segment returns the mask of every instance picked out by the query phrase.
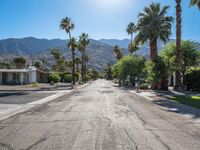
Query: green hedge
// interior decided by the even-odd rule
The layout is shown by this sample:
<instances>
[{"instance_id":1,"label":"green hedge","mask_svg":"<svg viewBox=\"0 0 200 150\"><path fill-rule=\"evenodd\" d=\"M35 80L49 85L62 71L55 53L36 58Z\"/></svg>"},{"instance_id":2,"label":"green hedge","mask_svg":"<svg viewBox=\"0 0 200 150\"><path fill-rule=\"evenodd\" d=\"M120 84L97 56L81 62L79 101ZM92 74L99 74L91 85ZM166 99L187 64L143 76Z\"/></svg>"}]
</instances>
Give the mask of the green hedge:
<instances>
[{"instance_id":1,"label":"green hedge","mask_svg":"<svg viewBox=\"0 0 200 150\"><path fill-rule=\"evenodd\" d=\"M58 73L51 73L49 76L49 81L54 83L58 83L60 81L60 77Z\"/></svg>"},{"instance_id":2,"label":"green hedge","mask_svg":"<svg viewBox=\"0 0 200 150\"><path fill-rule=\"evenodd\" d=\"M184 79L184 85L186 86L186 90L191 91L200 92L200 70L193 70L188 73L186 75Z\"/></svg>"}]
</instances>

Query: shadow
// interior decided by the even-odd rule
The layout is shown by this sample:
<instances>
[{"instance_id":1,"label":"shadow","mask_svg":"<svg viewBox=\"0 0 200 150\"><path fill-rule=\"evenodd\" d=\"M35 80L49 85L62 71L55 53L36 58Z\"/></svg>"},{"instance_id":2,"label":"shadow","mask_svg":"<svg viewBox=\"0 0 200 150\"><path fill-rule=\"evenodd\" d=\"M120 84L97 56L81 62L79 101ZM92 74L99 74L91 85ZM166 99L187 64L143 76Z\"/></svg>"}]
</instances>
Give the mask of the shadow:
<instances>
[{"instance_id":1,"label":"shadow","mask_svg":"<svg viewBox=\"0 0 200 150\"><path fill-rule=\"evenodd\" d=\"M29 93L22 92L18 93L20 92L15 92L13 93L0 93L0 98L3 97L16 96L20 96L27 95Z\"/></svg>"},{"instance_id":2,"label":"shadow","mask_svg":"<svg viewBox=\"0 0 200 150\"><path fill-rule=\"evenodd\" d=\"M171 112L184 115L189 115L193 118L196 119L200 119L200 109L190 106L183 104L170 100L170 96L177 96L177 94L170 92L172 91L168 91L146 90L139 90L138 94L139 93L147 91L148 92L153 92L155 94L155 98L155 99L151 101L150 100L147 102L166 108L165 110L169 112ZM125 87L120 87L120 90L127 92L135 90L135 88ZM141 97L141 99L146 99L143 97ZM153 98L154 98L154 97L150 97Z\"/></svg>"},{"instance_id":3,"label":"shadow","mask_svg":"<svg viewBox=\"0 0 200 150\"><path fill-rule=\"evenodd\" d=\"M195 108L190 106L179 103L166 99L158 99L160 100L155 100L151 103L153 103L160 106L167 108L166 112L167 111L172 112L180 114L188 115L192 115L192 118L199 119L200 117L200 109Z\"/></svg>"}]
</instances>

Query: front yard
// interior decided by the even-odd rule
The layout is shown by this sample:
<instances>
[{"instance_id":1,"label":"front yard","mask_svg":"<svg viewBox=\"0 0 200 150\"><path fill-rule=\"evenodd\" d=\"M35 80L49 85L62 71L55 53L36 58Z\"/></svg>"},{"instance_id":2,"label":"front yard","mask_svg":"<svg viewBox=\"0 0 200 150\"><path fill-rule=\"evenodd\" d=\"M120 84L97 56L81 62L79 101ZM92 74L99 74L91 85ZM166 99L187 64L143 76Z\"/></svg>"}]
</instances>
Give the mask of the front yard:
<instances>
[{"instance_id":1,"label":"front yard","mask_svg":"<svg viewBox=\"0 0 200 150\"><path fill-rule=\"evenodd\" d=\"M200 109L200 96L174 96L170 99L173 100L179 103L187 105Z\"/></svg>"}]
</instances>

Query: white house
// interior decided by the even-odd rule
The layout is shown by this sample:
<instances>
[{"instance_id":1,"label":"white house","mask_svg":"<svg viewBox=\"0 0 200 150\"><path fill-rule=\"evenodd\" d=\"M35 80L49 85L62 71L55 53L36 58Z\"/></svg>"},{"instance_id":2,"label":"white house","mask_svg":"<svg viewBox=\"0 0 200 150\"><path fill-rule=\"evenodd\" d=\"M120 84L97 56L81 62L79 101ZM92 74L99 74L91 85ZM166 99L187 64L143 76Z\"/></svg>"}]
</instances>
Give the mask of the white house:
<instances>
[{"instance_id":1,"label":"white house","mask_svg":"<svg viewBox=\"0 0 200 150\"><path fill-rule=\"evenodd\" d=\"M27 84L35 82L37 82L37 69L35 67L31 66L29 68L25 69L0 69L0 84Z\"/></svg>"}]
</instances>

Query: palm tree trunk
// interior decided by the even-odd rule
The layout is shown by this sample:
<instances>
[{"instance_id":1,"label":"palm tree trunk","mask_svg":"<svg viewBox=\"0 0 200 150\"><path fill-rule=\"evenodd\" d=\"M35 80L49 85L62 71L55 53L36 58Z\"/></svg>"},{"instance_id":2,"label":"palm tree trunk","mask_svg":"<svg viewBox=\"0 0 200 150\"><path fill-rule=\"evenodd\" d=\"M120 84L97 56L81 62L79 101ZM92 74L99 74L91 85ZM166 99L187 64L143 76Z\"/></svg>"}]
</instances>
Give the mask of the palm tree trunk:
<instances>
[{"instance_id":1,"label":"palm tree trunk","mask_svg":"<svg viewBox=\"0 0 200 150\"><path fill-rule=\"evenodd\" d=\"M75 85L75 53L73 49L72 50L72 84Z\"/></svg>"},{"instance_id":2,"label":"palm tree trunk","mask_svg":"<svg viewBox=\"0 0 200 150\"><path fill-rule=\"evenodd\" d=\"M150 40L150 59L155 62L157 58L157 39L154 39Z\"/></svg>"},{"instance_id":3,"label":"palm tree trunk","mask_svg":"<svg viewBox=\"0 0 200 150\"><path fill-rule=\"evenodd\" d=\"M84 76L84 51L82 49L82 62L81 66L82 64L81 69L81 74L82 80L83 82Z\"/></svg>"},{"instance_id":4,"label":"palm tree trunk","mask_svg":"<svg viewBox=\"0 0 200 150\"><path fill-rule=\"evenodd\" d=\"M181 81L180 63L181 61L181 32L182 24L181 26L182 21L181 14L182 11L181 6L181 0L176 0L176 64L178 68L176 72L176 77L175 75L176 82L175 80L175 85L174 89L180 91L182 86Z\"/></svg>"}]
</instances>

